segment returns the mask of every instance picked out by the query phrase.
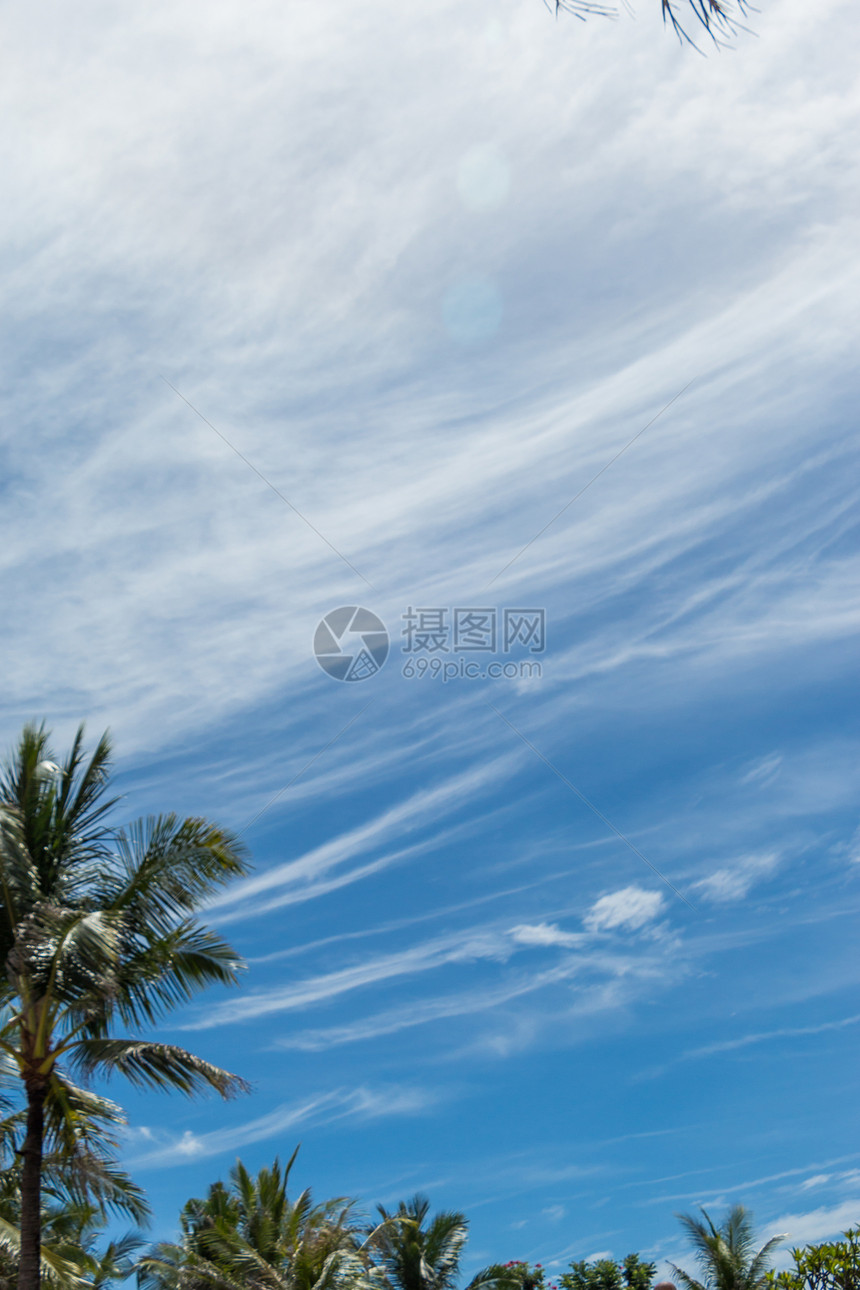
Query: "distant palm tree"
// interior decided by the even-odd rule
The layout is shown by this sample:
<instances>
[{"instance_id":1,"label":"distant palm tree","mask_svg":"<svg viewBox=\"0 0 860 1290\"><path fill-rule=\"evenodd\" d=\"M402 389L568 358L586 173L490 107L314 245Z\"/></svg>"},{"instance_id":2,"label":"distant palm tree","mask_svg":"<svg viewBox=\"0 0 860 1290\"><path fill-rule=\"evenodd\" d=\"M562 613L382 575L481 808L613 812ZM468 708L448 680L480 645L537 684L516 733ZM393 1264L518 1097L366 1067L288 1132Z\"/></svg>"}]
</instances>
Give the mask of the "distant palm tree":
<instances>
[{"instance_id":1,"label":"distant palm tree","mask_svg":"<svg viewBox=\"0 0 860 1290\"><path fill-rule=\"evenodd\" d=\"M207 985L234 983L240 962L229 946L193 917L202 902L226 881L247 871L243 851L234 837L205 820L160 816L114 832L106 820L117 799L107 799L111 744L105 734L87 760L81 726L63 763L54 762L45 727L26 726L0 778L0 1051L14 1066L26 1094L26 1125L21 1152L21 1209L18 1290L39 1290L41 1263L41 1196L46 1136L82 1168L81 1186L105 1186L111 1171L104 1116L89 1093L76 1087L62 1067L83 1075L122 1073L135 1084L193 1092L212 1088L225 1097L247 1087L242 1080L173 1045L114 1035L115 1028L148 1025Z\"/></svg>"},{"instance_id":2,"label":"distant palm tree","mask_svg":"<svg viewBox=\"0 0 860 1290\"><path fill-rule=\"evenodd\" d=\"M296 1152L283 1170L277 1160L254 1178L239 1160L231 1172L231 1186L215 1182L205 1199L190 1199L181 1213L182 1239L177 1243L161 1243L138 1264L140 1290L381 1290L360 1251L358 1229L352 1219L352 1204L341 1198L315 1205L307 1189L292 1202L287 1195L287 1182Z\"/></svg>"},{"instance_id":3,"label":"distant palm tree","mask_svg":"<svg viewBox=\"0 0 860 1290\"><path fill-rule=\"evenodd\" d=\"M468 1238L468 1222L463 1214L455 1211L442 1211L429 1218L430 1203L426 1196L418 1194L408 1201L400 1203L396 1211L390 1212L380 1205L377 1210L382 1221L370 1238L387 1281L394 1290L453 1290L458 1277L461 1256Z\"/></svg>"},{"instance_id":4,"label":"distant palm tree","mask_svg":"<svg viewBox=\"0 0 860 1290\"><path fill-rule=\"evenodd\" d=\"M720 1227L716 1227L707 1212L702 1208L702 1220L690 1215L677 1215L685 1229L703 1277L701 1282L676 1265L670 1265L683 1290L761 1290L766 1285L771 1261L776 1248L786 1236L777 1235L770 1238L760 1249L756 1249L756 1238L750 1212L741 1204L732 1207Z\"/></svg>"}]
</instances>

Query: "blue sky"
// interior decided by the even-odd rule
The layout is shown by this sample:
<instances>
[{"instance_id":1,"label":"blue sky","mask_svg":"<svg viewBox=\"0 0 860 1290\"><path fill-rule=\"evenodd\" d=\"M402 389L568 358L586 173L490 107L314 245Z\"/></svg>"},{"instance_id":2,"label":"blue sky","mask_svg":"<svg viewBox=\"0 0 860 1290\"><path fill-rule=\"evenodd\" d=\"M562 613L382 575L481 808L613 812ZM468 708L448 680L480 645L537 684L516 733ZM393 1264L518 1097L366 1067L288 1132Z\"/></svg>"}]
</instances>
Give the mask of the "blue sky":
<instances>
[{"instance_id":1,"label":"blue sky","mask_svg":"<svg viewBox=\"0 0 860 1290\"><path fill-rule=\"evenodd\" d=\"M426 4L155 3L119 10L87 0L74 9L46 2L4 15L5 226L2 543L5 745L27 719L46 717L61 749L80 719L113 732L127 818L163 808L209 816L244 833L256 867L209 911L249 963L242 986L176 1013L167 1034L250 1078L254 1094L226 1106L128 1094L127 1161L154 1201L157 1235L170 1233L179 1204L242 1160L256 1168L302 1142L296 1178L316 1191L390 1203L419 1189L472 1219L469 1265L526 1257L554 1266L602 1252L682 1258L676 1212L745 1201L763 1228L805 1242L860 1220L857 1096L860 870L857 699L857 94L848 3L769 0L733 49L703 58L676 43L646 0L616 22L553 17L537 0ZM480 680L403 677L402 615L411 607L545 609L541 676ZM339 606L365 605L388 625L392 650L379 674L352 684L331 680L312 654L319 620Z\"/></svg>"}]
</instances>

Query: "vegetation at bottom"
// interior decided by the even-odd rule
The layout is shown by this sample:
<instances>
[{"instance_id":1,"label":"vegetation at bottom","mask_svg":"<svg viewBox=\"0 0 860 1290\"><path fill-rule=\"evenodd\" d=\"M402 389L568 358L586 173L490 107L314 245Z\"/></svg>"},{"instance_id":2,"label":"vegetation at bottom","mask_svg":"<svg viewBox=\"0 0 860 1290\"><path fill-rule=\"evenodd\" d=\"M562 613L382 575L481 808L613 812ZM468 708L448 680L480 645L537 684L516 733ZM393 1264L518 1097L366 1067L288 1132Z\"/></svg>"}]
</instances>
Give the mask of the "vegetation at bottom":
<instances>
[{"instance_id":1,"label":"vegetation at bottom","mask_svg":"<svg viewBox=\"0 0 860 1290\"><path fill-rule=\"evenodd\" d=\"M45 726L27 725L0 772L0 1290L98 1290L136 1277L139 1290L457 1290L468 1233L468 1220L460 1211L433 1211L422 1194L368 1217L346 1196L315 1203L308 1189L292 1197L289 1182L296 1155L253 1176L238 1160L227 1182L215 1181L204 1198L190 1198L179 1215L179 1240L147 1246L140 1231L149 1214L146 1198L118 1160L123 1111L92 1084L118 1074L135 1084L192 1096L209 1090L225 1098L248 1089L243 1079L157 1037L160 1018L211 984L234 985L242 965L232 948L199 920L198 912L225 883L247 872L247 858L236 836L205 820L165 814L117 828L110 820L118 800L109 796L111 745L106 734L87 755L81 726L66 756L57 761ZM696 1265L693 1272L671 1265L677 1290L860 1290L860 1228L848 1230L841 1240L792 1250L793 1267L775 1274L770 1267L781 1236L758 1245L750 1213L736 1204L717 1225L707 1212L678 1216ZM491 1265L473 1276L465 1290L652 1290L656 1266L631 1253L621 1263L607 1257L552 1269L515 1259ZM106 1241L104 1231L119 1218L132 1226L126 1236Z\"/></svg>"}]
</instances>

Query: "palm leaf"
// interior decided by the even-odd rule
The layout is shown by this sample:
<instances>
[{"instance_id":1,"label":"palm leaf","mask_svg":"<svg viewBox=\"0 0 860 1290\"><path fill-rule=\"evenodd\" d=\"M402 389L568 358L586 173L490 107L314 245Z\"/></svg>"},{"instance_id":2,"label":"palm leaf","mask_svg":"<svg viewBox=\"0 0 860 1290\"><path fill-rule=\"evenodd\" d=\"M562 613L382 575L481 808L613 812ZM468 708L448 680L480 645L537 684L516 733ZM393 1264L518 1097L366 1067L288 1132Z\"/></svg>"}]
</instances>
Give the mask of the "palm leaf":
<instances>
[{"instance_id":1,"label":"palm leaf","mask_svg":"<svg viewBox=\"0 0 860 1290\"><path fill-rule=\"evenodd\" d=\"M120 1072L136 1087L173 1088L189 1095L212 1089L226 1098L251 1089L246 1081L177 1046L131 1039L88 1038L77 1041L69 1054L88 1077L98 1072L107 1076Z\"/></svg>"},{"instance_id":2,"label":"palm leaf","mask_svg":"<svg viewBox=\"0 0 860 1290\"><path fill-rule=\"evenodd\" d=\"M41 1275L45 1284L61 1290L91 1290L91 1283L87 1278L87 1269L78 1261L62 1254L43 1243L41 1249ZM0 1217L0 1249L15 1266L20 1254L21 1237L19 1228L5 1218Z\"/></svg>"},{"instance_id":3,"label":"palm leaf","mask_svg":"<svg viewBox=\"0 0 860 1290\"><path fill-rule=\"evenodd\" d=\"M102 907L124 910L131 925L142 928L152 927L166 933L182 913L192 911L217 888L247 872L246 850L235 835L201 819L184 819L168 814L136 822L116 835L117 866L105 879L99 894Z\"/></svg>"},{"instance_id":4,"label":"palm leaf","mask_svg":"<svg viewBox=\"0 0 860 1290\"><path fill-rule=\"evenodd\" d=\"M233 985L244 964L232 948L215 933L192 919L186 918L163 934L149 937L139 936L125 957L119 971L116 1010L127 1025L152 1024L168 1011L188 1001L199 991L212 984Z\"/></svg>"},{"instance_id":5,"label":"palm leaf","mask_svg":"<svg viewBox=\"0 0 860 1290\"><path fill-rule=\"evenodd\" d=\"M735 1205L730 1210L719 1229L705 1210L701 1209L701 1219L691 1215L678 1215L704 1277L704 1285L676 1266L671 1264L673 1273L685 1290L760 1290L767 1278L767 1272L774 1250L783 1238L779 1236L771 1237L759 1251L755 1251L756 1239L751 1215L743 1205Z\"/></svg>"}]
</instances>

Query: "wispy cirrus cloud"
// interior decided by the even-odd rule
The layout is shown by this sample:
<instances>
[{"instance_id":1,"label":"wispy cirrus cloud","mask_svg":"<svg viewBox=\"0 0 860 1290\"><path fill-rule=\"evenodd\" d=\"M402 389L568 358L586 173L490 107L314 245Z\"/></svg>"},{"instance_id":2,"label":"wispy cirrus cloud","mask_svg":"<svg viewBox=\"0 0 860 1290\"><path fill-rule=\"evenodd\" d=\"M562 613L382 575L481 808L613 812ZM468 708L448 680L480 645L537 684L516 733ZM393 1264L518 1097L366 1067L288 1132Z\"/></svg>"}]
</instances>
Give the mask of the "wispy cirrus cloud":
<instances>
[{"instance_id":1,"label":"wispy cirrus cloud","mask_svg":"<svg viewBox=\"0 0 860 1290\"><path fill-rule=\"evenodd\" d=\"M679 1054L669 1062L640 1071L635 1077L636 1081L659 1078L673 1066L686 1061L702 1060L719 1055L786 1039L805 1038L844 1030L860 1023L860 1014L855 1014L840 1019L803 1026L780 1027L765 1031L760 1031L691 1048Z\"/></svg>"},{"instance_id":2,"label":"wispy cirrus cloud","mask_svg":"<svg viewBox=\"0 0 860 1290\"><path fill-rule=\"evenodd\" d=\"M433 1089L393 1085L389 1086L334 1089L305 1100L279 1106L264 1115L237 1125L200 1134L187 1130L174 1138L164 1131L141 1133L139 1129L132 1137L144 1141L158 1140L158 1145L128 1160L129 1167L138 1169L175 1167L197 1160L237 1151L256 1142L271 1140L288 1131L348 1120L376 1120L388 1117L419 1115L437 1105L444 1096L438 1087Z\"/></svg>"},{"instance_id":3,"label":"wispy cirrus cloud","mask_svg":"<svg viewBox=\"0 0 860 1290\"><path fill-rule=\"evenodd\" d=\"M510 956L513 946L510 938L491 929L476 928L467 932L439 937L400 951L370 957L358 964L267 990L246 992L242 999L221 1004L185 1024L186 1029L203 1030L235 1022L247 1022L262 1016L304 1009L312 1005L370 986L431 971L451 964L488 960L503 961Z\"/></svg>"},{"instance_id":4,"label":"wispy cirrus cloud","mask_svg":"<svg viewBox=\"0 0 860 1290\"><path fill-rule=\"evenodd\" d=\"M641 930L662 909L662 894L631 886L599 898L584 919L587 933L566 932L549 924L521 925L507 929L498 922L480 925L430 939L395 952L372 956L347 967L291 982L286 986L246 992L241 1000L229 1000L186 1022L184 1029L204 1030L285 1012L300 1011L351 992L431 972L453 965L486 962L506 963L514 954L541 948L585 951L590 945L594 952L567 956L562 967L532 974L524 981L505 985L499 990L465 997L453 1007L445 1000L411 1007L405 1018L399 1012L378 1022L376 1033L385 1033L447 1015L462 1015L479 1007L485 1010L494 996L497 1003L586 970L612 976L629 970L628 954L605 952L594 946L598 933ZM354 1037L368 1037L367 1027L335 1027L336 1043Z\"/></svg>"},{"instance_id":5,"label":"wispy cirrus cloud","mask_svg":"<svg viewBox=\"0 0 860 1290\"><path fill-rule=\"evenodd\" d=\"M446 810L452 812L467 802L474 802L475 795L493 788L509 773L515 763L515 755L509 754L449 777L433 788L419 791L359 826L339 835L295 859L268 867L265 873L232 885L228 892L210 901L207 908L215 913L221 924L233 923L324 895L406 859L412 858L444 839L444 830L437 830L430 841L396 848L373 860L340 872L348 864L421 826L435 825Z\"/></svg>"},{"instance_id":6,"label":"wispy cirrus cloud","mask_svg":"<svg viewBox=\"0 0 860 1290\"><path fill-rule=\"evenodd\" d=\"M725 1144L724 1124L637 1145L636 1128L677 1121L672 1074L625 1100L631 1053L735 1041L750 1078L731 1110L757 1099L780 1125L778 1159L748 1167L763 1137L738 1131L725 1183L770 1176L768 1212L801 1211L780 1175L810 1124L824 1139L841 1108L833 1072L778 1087L762 1075L778 1042L828 1045L847 1070L852 1022L823 1034L797 998L828 997L828 1017L842 1017L857 962L834 920L854 917L856 869L842 843L857 828L857 745L853 730L857 605L857 155L860 96L842 0L786 0L763 10L731 58L692 59L663 38L657 12L634 24L553 23L535 0L409 7L392 0L277 7L159 1L123 11L83 5L11 9L1 99L17 122L0 219L15 261L4 279L4 347L13 376L1 387L0 574L5 604L3 718L9 737L32 714L48 714L61 744L82 714L115 730L129 813L174 806L248 831L258 870L209 910L255 954L243 1009L221 1012L200 1045L221 1061L240 1043L255 1077L281 1027L295 1086L314 1091L286 1107L264 1076L244 1130L261 1151L294 1128L363 1122L358 1089L402 1107L413 1122L369 1120L365 1138L387 1186L401 1175L405 1137L416 1181L452 1177L446 1145L409 1100L410 1072L457 1059L482 1094L487 1139L521 1131L560 1170L581 1158L583 1111L642 1175L708 1167ZM543 529L495 585L493 604L545 605L550 641L542 684L507 688L493 701L686 893L698 882L698 920L647 893L645 872L501 729L481 687L411 688L399 674L396 635L407 604L466 605ZM321 675L310 646L321 614L365 594L365 585L159 378L163 373L376 588L372 605L392 631L392 651L366 712L336 740L365 699ZM578 1255L615 1245L550 1178L550 1167L524 1177L532 1239L551 1243L551 1207L565 1204ZM495 335L465 345L445 307L478 285L501 308ZM169 1128L164 1149L201 1167L193 1184L203 1190L218 1138ZM692 377L693 385L570 507L571 500ZM476 197L475 155L489 156L505 183ZM451 1106L464 1171L477 1139ZM651 1239L625 1205L625 1249ZM349 1043L349 1089L326 1047ZM623 1026L626 1042L571 1053ZM550 1124L539 1115L557 1057ZM319 1186L343 1186L320 1162ZM737 998L755 1021L728 1017Z\"/></svg>"},{"instance_id":7,"label":"wispy cirrus cloud","mask_svg":"<svg viewBox=\"0 0 860 1290\"><path fill-rule=\"evenodd\" d=\"M683 1054L683 1059L693 1059L706 1057L780 1039L812 1036L851 1027L860 1023L860 1013L847 1017L814 1025L795 1027L784 1027L768 1031L753 1033L733 1039L720 1041L693 1049Z\"/></svg>"},{"instance_id":8,"label":"wispy cirrus cloud","mask_svg":"<svg viewBox=\"0 0 860 1290\"><path fill-rule=\"evenodd\" d=\"M780 861L778 853L767 853L740 857L731 864L722 866L693 884L694 889L705 899L713 903L726 903L744 899L755 883L770 876L776 869Z\"/></svg>"}]
</instances>

